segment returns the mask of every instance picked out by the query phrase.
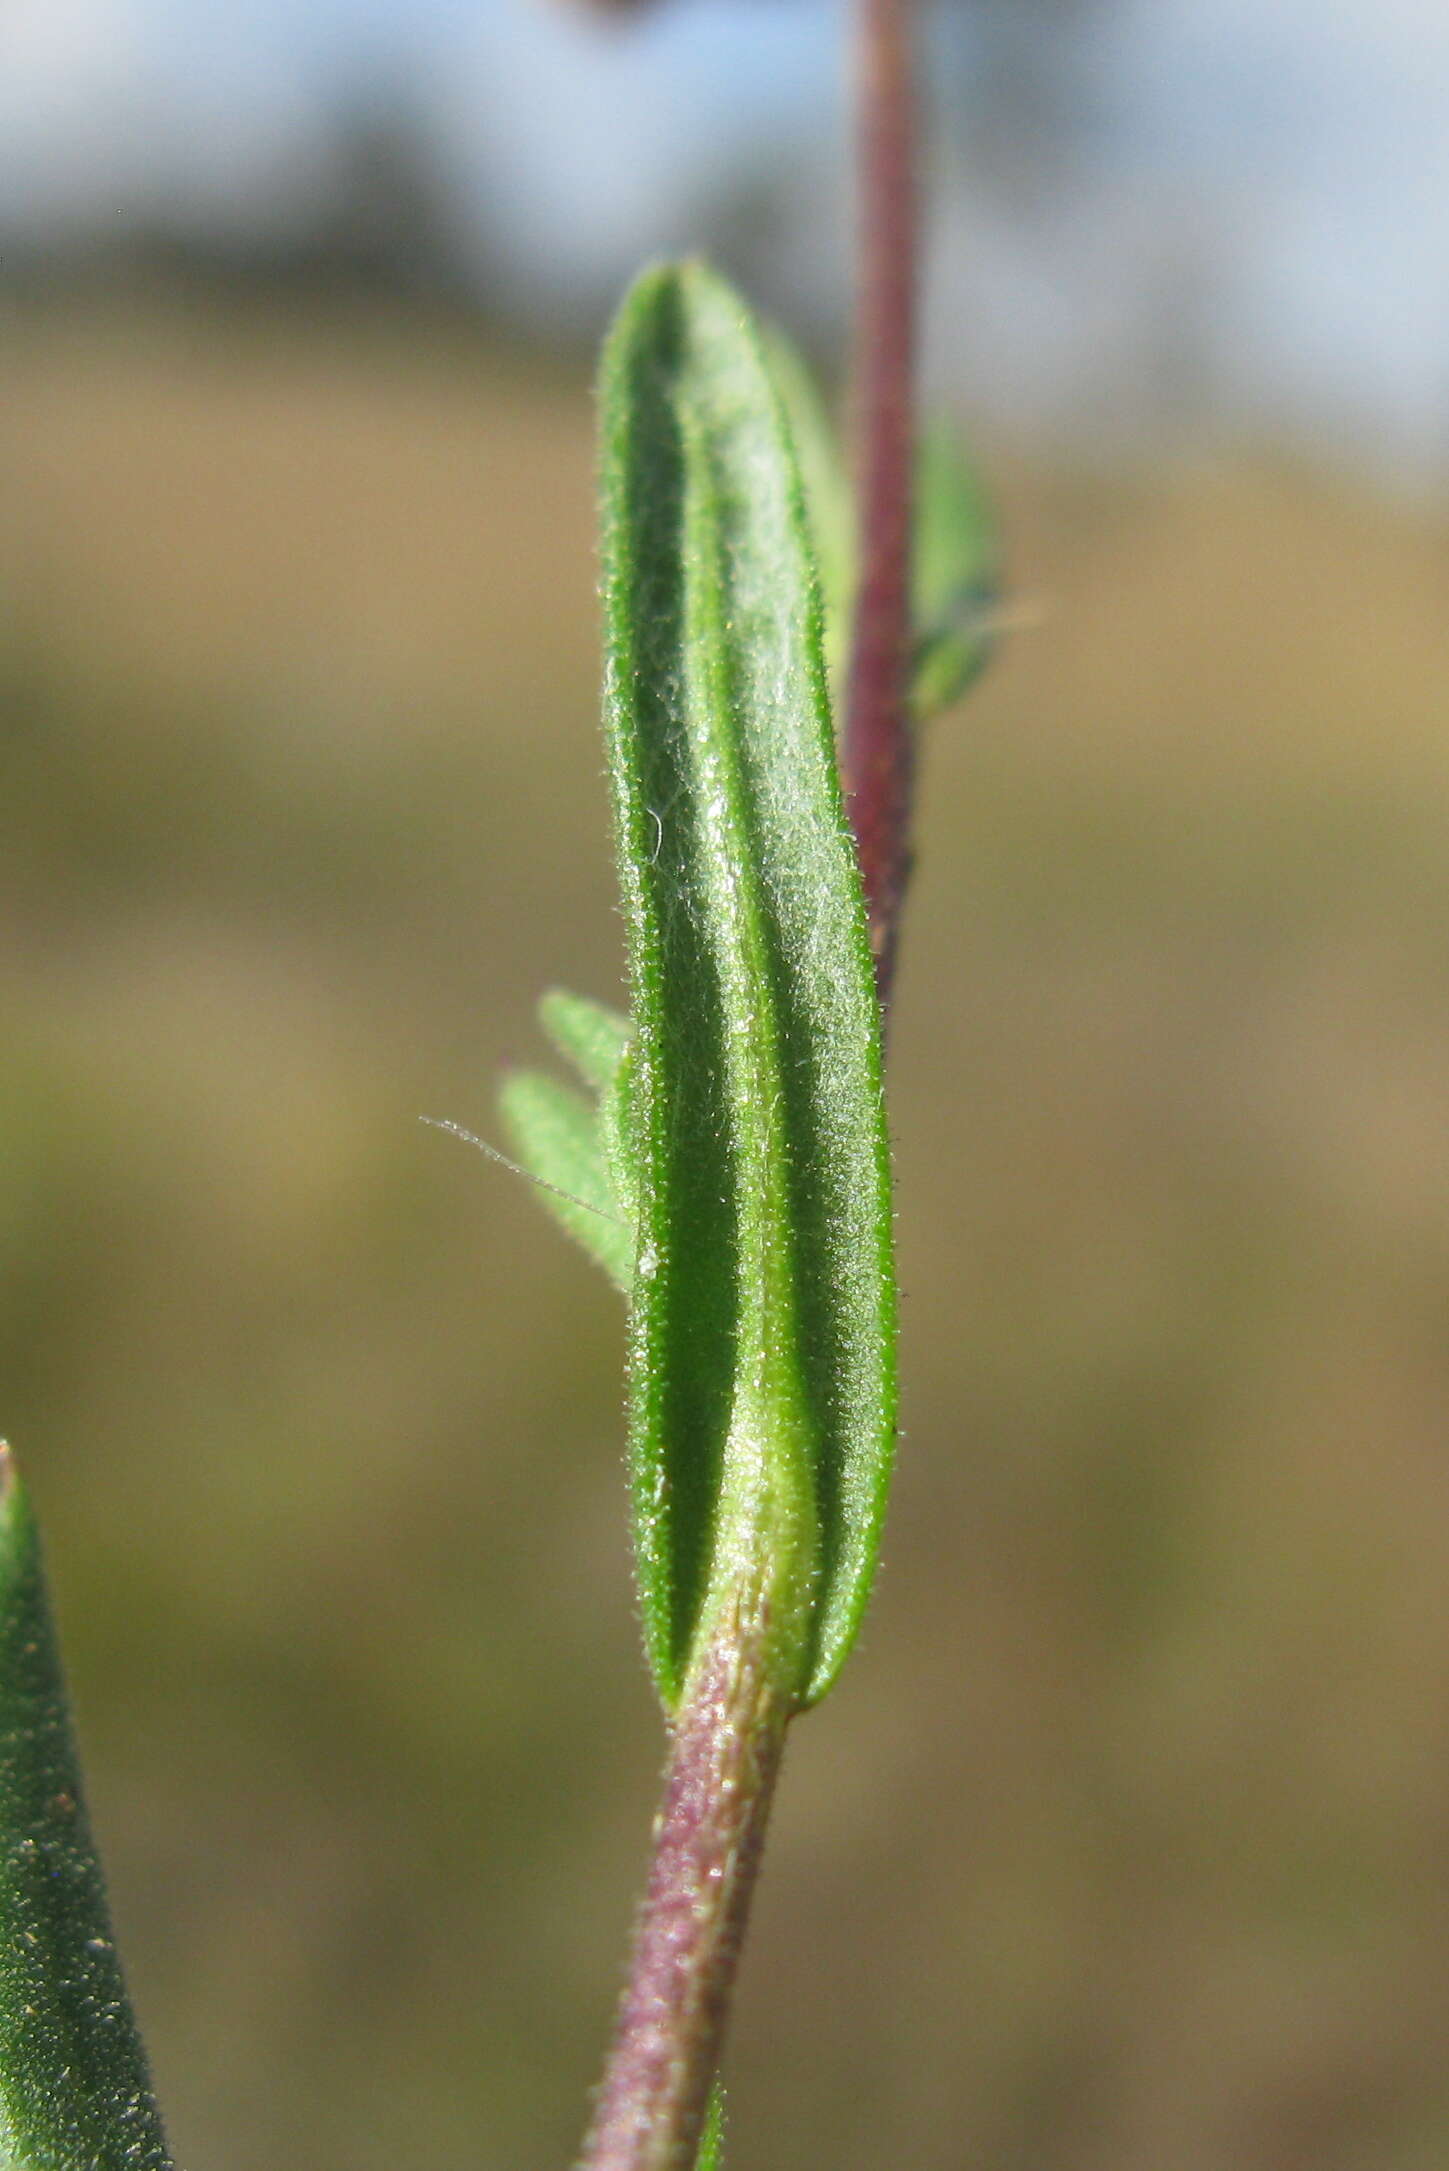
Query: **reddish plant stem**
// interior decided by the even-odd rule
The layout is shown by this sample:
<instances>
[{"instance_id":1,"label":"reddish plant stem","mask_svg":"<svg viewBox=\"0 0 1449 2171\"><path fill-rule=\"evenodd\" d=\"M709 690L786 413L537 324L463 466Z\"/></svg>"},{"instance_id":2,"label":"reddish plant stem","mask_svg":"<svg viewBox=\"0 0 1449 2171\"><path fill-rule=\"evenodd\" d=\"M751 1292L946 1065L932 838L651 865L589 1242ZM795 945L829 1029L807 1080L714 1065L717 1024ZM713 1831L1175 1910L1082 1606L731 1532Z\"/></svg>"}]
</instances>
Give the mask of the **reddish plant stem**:
<instances>
[{"instance_id":1,"label":"reddish plant stem","mask_svg":"<svg viewBox=\"0 0 1449 2171\"><path fill-rule=\"evenodd\" d=\"M911 580L917 224L915 124L914 0L859 0L859 273L854 363L859 578L846 698L842 761L848 807L857 837L881 1007L888 1008L893 981L900 917L909 875L914 746L909 707L912 630Z\"/></svg>"},{"instance_id":2,"label":"reddish plant stem","mask_svg":"<svg viewBox=\"0 0 1449 2171\"><path fill-rule=\"evenodd\" d=\"M789 1708L772 1685L762 1630L732 1620L705 1656L674 1724L647 1890L641 1908L629 1979L579 2171L693 2171L711 2086L718 2066L730 1999L783 1746Z\"/></svg>"}]
</instances>

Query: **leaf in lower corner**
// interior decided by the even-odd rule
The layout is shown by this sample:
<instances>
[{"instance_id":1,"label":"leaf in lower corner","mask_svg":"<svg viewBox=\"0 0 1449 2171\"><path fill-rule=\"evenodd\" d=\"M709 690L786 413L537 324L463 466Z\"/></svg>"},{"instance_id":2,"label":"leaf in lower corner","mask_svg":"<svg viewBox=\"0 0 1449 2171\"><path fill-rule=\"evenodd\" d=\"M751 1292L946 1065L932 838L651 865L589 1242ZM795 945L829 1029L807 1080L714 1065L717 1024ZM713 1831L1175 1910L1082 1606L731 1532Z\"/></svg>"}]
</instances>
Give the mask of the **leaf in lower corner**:
<instances>
[{"instance_id":1,"label":"leaf in lower corner","mask_svg":"<svg viewBox=\"0 0 1449 2171\"><path fill-rule=\"evenodd\" d=\"M725 2103L723 2086L717 2077L713 2085L695 2163L695 2171L722 2171L724 2157Z\"/></svg>"},{"instance_id":2,"label":"leaf in lower corner","mask_svg":"<svg viewBox=\"0 0 1449 2171\"><path fill-rule=\"evenodd\" d=\"M89 1828L32 1510L7 1449L0 1449L0 2161L7 2171L169 2171L170 2160L114 1944L99 1863Z\"/></svg>"}]
</instances>

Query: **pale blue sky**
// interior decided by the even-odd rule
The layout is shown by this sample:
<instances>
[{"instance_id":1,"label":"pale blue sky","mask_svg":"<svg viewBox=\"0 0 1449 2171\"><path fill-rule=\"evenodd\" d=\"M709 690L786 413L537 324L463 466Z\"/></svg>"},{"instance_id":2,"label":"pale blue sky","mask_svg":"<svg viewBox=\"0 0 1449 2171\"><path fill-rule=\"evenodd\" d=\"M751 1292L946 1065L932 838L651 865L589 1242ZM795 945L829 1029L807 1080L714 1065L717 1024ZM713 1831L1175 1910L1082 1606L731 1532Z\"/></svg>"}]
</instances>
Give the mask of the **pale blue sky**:
<instances>
[{"instance_id":1,"label":"pale blue sky","mask_svg":"<svg viewBox=\"0 0 1449 2171\"><path fill-rule=\"evenodd\" d=\"M1428 0L1116 0L1081 92L1101 126L1069 200L1012 202L947 167L940 175L936 314L976 396L1012 400L1028 418L1126 427L1160 395L1162 337L1176 307L1218 407L1389 463L1401 476L1449 466L1449 5ZM558 0L6 0L0 6L0 222L114 218L157 196L235 218L253 217L321 156L326 111L346 86L399 74L435 121L440 148L478 222L508 249L529 305L591 319L641 253L687 242L696 195L766 144L825 169L839 120L838 0L675 0L637 30L607 32ZM828 190L804 191L794 257L802 292L818 303L839 273Z\"/></svg>"}]
</instances>

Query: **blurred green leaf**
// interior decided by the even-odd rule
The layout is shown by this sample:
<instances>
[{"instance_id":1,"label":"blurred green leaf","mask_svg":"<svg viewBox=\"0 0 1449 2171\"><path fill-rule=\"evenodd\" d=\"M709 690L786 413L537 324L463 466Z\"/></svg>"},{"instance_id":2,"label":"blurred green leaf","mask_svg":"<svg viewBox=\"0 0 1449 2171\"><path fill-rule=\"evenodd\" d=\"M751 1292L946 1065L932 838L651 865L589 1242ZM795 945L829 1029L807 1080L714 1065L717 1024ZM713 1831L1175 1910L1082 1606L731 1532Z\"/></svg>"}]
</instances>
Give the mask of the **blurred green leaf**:
<instances>
[{"instance_id":1,"label":"blurred green leaf","mask_svg":"<svg viewBox=\"0 0 1449 2171\"><path fill-rule=\"evenodd\" d=\"M521 1167L538 1181L542 1202L551 1214L626 1294L632 1283L635 1245L632 1224L624 1218L609 1168L599 1108L574 1089L545 1074L525 1071L508 1075L500 1091L500 1110Z\"/></svg>"},{"instance_id":2,"label":"blurred green leaf","mask_svg":"<svg viewBox=\"0 0 1449 2171\"><path fill-rule=\"evenodd\" d=\"M540 1005L540 1020L561 1053L570 1059L597 1096L597 1140L614 1215L627 1231L627 1247L611 1247L610 1255L620 1259L624 1271L614 1277L627 1292L632 1281L637 1185L631 1126L632 1086L632 1030L626 1017L589 999L555 990L544 996Z\"/></svg>"},{"instance_id":3,"label":"blurred green leaf","mask_svg":"<svg viewBox=\"0 0 1449 2171\"><path fill-rule=\"evenodd\" d=\"M934 418L922 433L916 465L913 583L916 638L912 704L920 722L961 698L984 667L992 649L999 596L999 545L994 515L983 485L956 430L944 419Z\"/></svg>"},{"instance_id":4,"label":"blurred green leaf","mask_svg":"<svg viewBox=\"0 0 1449 2171\"><path fill-rule=\"evenodd\" d=\"M895 1431L895 1302L879 1018L854 846L840 804L821 642L820 603L791 437L760 336L741 299L703 266L648 272L625 301L606 348L602 379L606 716L636 1035L628 1064L638 1232L630 1349L631 1472L639 1581L648 1650L665 1702L677 1699L694 1655L724 1612L748 1604L764 1623L776 1686L805 1703L825 1692L852 1641L873 1572Z\"/></svg>"},{"instance_id":5,"label":"blurred green leaf","mask_svg":"<svg viewBox=\"0 0 1449 2171\"><path fill-rule=\"evenodd\" d=\"M610 1088L631 1038L629 1023L626 1017L595 1001L560 990L550 990L539 1002L539 1020L559 1051L572 1063L586 1084L599 1096Z\"/></svg>"},{"instance_id":6,"label":"blurred green leaf","mask_svg":"<svg viewBox=\"0 0 1449 2171\"><path fill-rule=\"evenodd\" d=\"M913 546L913 608L916 633L912 691L915 720L923 722L961 697L979 675L993 648L999 601L999 537L991 502L957 430L945 417L929 418L921 434L916 465ZM856 561L852 494L839 436L812 371L794 343L774 326L767 333L767 357L785 412L801 473L809 529L820 573L825 610L825 650L838 710L848 659Z\"/></svg>"},{"instance_id":7,"label":"blurred green leaf","mask_svg":"<svg viewBox=\"0 0 1449 2171\"><path fill-rule=\"evenodd\" d=\"M167 2171L170 2160L115 1948L99 1864L86 1815L60 1663L29 1500L7 1450L0 1446L0 2160L8 2171Z\"/></svg>"}]
</instances>

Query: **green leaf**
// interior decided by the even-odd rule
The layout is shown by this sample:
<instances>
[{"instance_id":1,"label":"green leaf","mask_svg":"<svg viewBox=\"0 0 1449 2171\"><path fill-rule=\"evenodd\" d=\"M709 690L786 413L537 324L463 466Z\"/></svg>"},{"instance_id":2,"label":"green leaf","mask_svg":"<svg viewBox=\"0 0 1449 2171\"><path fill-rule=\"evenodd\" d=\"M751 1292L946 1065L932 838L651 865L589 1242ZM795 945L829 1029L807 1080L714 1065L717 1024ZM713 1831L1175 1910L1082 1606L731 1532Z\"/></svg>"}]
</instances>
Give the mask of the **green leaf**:
<instances>
[{"instance_id":1,"label":"green leaf","mask_svg":"<svg viewBox=\"0 0 1449 2171\"><path fill-rule=\"evenodd\" d=\"M817 377L794 342L775 325L764 327L766 357L784 412L800 474L807 525L821 587L824 616L824 650L829 684L839 689L848 657L855 571L854 506L838 433L821 392Z\"/></svg>"},{"instance_id":2,"label":"green leaf","mask_svg":"<svg viewBox=\"0 0 1449 2171\"><path fill-rule=\"evenodd\" d=\"M522 1167L539 1182L544 1205L626 1295L632 1286L634 1259L634 1179L627 1138L629 1022L615 1011L588 999L553 989L539 1002L540 1021L557 1048L573 1065L595 1096L593 1102L544 1075L527 1071L506 1077L499 1097L502 1116Z\"/></svg>"},{"instance_id":3,"label":"green leaf","mask_svg":"<svg viewBox=\"0 0 1449 2171\"><path fill-rule=\"evenodd\" d=\"M562 990L550 990L539 1002L539 1017L544 1029L561 1054L571 1061L586 1084L601 1095L611 1086L628 1046L631 1031L627 1019L608 1007Z\"/></svg>"},{"instance_id":4,"label":"green leaf","mask_svg":"<svg viewBox=\"0 0 1449 2171\"><path fill-rule=\"evenodd\" d=\"M634 1054L632 1039L625 1048L610 1081L601 1093L598 1110L600 1143L619 1218L629 1232L630 1290L632 1285L639 1202L639 1187L634 1118Z\"/></svg>"},{"instance_id":5,"label":"green leaf","mask_svg":"<svg viewBox=\"0 0 1449 2171\"><path fill-rule=\"evenodd\" d=\"M33 1514L7 1449L0 1448L0 2161L7 2171L166 2171L170 2160L115 1948L99 1864L85 1810L55 1635L46 1596Z\"/></svg>"},{"instance_id":6,"label":"green leaf","mask_svg":"<svg viewBox=\"0 0 1449 2171\"><path fill-rule=\"evenodd\" d=\"M696 2158L695 2171L722 2171L725 2124L724 2089L717 2077L712 2088L705 2122Z\"/></svg>"},{"instance_id":7,"label":"green leaf","mask_svg":"<svg viewBox=\"0 0 1449 2171\"><path fill-rule=\"evenodd\" d=\"M672 1705L714 1627L744 1607L762 1628L776 1690L805 1703L825 1693L852 1641L873 1572L895 1435L895 1302L879 1018L855 853L840 802L821 644L820 605L792 442L758 331L735 292L700 264L648 272L627 297L606 348L602 379L606 723L630 961L634 1038L628 1063L638 1239L630 1347L630 1462L645 1641L662 1695Z\"/></svg>"},{"instance_id":8,"label":"green leaf","mask_svg":"<svg viewBox=\"0 0 1449 2171\"><path fill-rule=\"evenodd\" d=\"M924 430L916 462L913 581L916 634L913 704L917 720L924 720L959 699L979 675L992 650L999 597L999 548L995 520L985 490L952 426L937 418Z\"/></svg>"},{"instance_id":9,"label":"green leaf","mask_svg":"<svg viewBox=\"0 0 1449 2171\"><path fill-rule=\"evenodd\" d=\"M994 513L982 482L951 422L937 415L925 424L917 453L913 534L913 607L916 635L911 704L920 723L959 700L978 676L994 646L1000 591L999 543ZM766 335L768 360L786 415L802 477L808 525L821 576L825 610L825 650L830 681L839 698L847 665L856 572L853 500L839 436L809 365L786 334L772 326Z\"/></svg>"},{"instance_id":10,"label":"green leaf","mask_svg":"<svg viewBox=\"0 0 1449 2171\"><path fill-rule=\"evenodd\" d=\"M522 1168L539 1181L542 1201L553 1216L626 1294L632 1285L635 1246L632 1223L625 1218L609 1170L599 1110L576 1091L539 1072L515 1072L504 1079L499 1104L509 1136Z\"/></svg>"}]
</instances>

